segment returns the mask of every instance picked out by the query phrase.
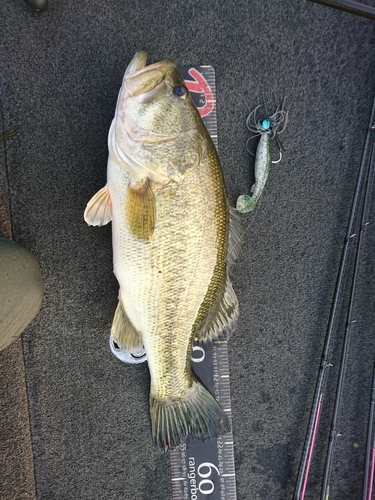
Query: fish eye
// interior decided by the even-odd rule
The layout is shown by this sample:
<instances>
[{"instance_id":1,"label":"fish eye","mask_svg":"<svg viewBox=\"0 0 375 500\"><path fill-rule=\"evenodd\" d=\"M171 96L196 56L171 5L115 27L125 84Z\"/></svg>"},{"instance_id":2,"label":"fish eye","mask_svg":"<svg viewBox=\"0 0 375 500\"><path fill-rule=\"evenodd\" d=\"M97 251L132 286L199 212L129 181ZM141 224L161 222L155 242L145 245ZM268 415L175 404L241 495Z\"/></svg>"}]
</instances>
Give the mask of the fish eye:
<instances>
[{"instance_id":1,"label":"fish eye","mask_svg":"<svg viewBox=\"0 0 375 500\"><path fill-rule=\"evenodd\" d=\"M175 86L173 90L174 95L176 95L178 97L183 97L187 94L187 90L185 86L179 85L180 86Z\"/></svg>"}]
</instances>

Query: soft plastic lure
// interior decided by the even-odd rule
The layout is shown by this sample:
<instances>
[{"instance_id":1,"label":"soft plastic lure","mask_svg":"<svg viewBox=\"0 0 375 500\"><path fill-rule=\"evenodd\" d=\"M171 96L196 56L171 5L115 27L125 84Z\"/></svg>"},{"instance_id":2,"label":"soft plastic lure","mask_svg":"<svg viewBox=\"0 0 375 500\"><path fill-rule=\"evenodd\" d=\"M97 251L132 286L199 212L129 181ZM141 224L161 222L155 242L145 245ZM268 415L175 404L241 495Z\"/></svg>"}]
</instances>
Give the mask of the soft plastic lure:
<instances>
[{"instance_id":1,"label":"soft plastic lure","mask_svg":"<svg viewBox=\"0 0 375 500\"><path fill-rule=\"evenodd\" d=\"M250 195L240 195L237 200L236 208L239 213L247 213L253 210L256 204L259 199L267 181L270 165L272 163L278 163L282 157L282 146L278 137L285 129L287 123L288 113L284 108L285 98L283 103L278 107L273 115L260 119L257 118L257 112L260 106L257 106L248 116L246 120L246 124L249 130L256 135L249 138L248 142L255 137L260 135L260 139L257 148L255 159L255 182L251 188ZM271 161L270 146L271 139L275 139L281 155L277 161Z\"/></svg>"}]
</instances>

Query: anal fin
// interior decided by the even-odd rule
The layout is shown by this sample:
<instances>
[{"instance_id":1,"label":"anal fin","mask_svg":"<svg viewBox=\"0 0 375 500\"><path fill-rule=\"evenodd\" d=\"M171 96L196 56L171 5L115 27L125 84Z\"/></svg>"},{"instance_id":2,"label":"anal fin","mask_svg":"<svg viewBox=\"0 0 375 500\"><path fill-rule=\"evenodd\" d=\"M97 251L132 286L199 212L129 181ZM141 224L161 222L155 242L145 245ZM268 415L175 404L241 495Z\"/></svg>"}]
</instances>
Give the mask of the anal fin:
<instances>
[{"instance_id":1,"label":"anal fin","mask_svg":"<svg viewBox=\"0 0 375 500\"><path fill-rule=\"evenodd\" d=\"M88 203L84 213L84 218L87 224L95 226L101 226L106 224L112 220L112 204L109 192L107 185L106 185L95 194Z\"/></svg>"},{"instance_id":2,"label":"anal fin","mask_svg":"<svg viewBox=\"0 0 375 500\"><path fill-rule=\"evenodd\" d=\"M210 309L206 318L200 325L195 333L195 336L199 342L208 342L216 340L227 340L230 336L237 322L239 311L238 299L233 289L229 276L227 276L226 280L218 295L218 297L216 301Z\"/></svg>"},{"instance_id":3,"label":"anal fin","mask_svg":"<svg viewBox=\"0 0 375 500\"><path fill-rule=\"evenodd\" d=\"M125 204L125 217L129 228L134 237L143 241L148 241L151 237L154 231L156 216L156 203L149 179L145 179L142 183L136 186L129 186L127 193Z\"/></svg>"},{"instance_id":4,"label":"anal fin","mask_svg":"<svg viewBox=\"0 0 375 500\"><path fill-rule=\"evenodd\" d=\"M124 307L122 302L120 298L115 312L115 313L112 325L111 332L111 336L118 346L131 352L137 352L141 350L143 346L142 339L140 332L137 330L135 328L129 319L124 308Z\"/></svg>"}]
</instances>

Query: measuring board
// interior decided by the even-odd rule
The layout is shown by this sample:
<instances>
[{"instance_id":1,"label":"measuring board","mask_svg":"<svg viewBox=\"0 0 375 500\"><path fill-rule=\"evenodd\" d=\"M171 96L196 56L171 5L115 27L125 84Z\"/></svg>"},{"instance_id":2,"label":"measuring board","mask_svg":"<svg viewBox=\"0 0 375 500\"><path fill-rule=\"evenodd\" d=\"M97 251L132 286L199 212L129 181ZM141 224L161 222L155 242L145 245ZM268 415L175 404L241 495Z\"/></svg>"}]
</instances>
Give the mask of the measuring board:
<instances>
[{"instance_id":1,"label":"measuring board","mask_svg":"<svg viewBox=\"0 0 375 500\"><path fill-rule=\"evenodd\" d=\"M236 500L236 489L233 440L232 430L221 437L209 440L204 442L200 440L188 437L186 441L170 452L172 488L172 500ZM217 342L202 346L194 342L192 354L192 368L197 377L214 396L226 413L232 427L228 353L227 342ZM218 146L215 90L215 76L214 69L210 66L200 66L179 68L187 86L216 147Z\"/></svg>"}]
</instances>

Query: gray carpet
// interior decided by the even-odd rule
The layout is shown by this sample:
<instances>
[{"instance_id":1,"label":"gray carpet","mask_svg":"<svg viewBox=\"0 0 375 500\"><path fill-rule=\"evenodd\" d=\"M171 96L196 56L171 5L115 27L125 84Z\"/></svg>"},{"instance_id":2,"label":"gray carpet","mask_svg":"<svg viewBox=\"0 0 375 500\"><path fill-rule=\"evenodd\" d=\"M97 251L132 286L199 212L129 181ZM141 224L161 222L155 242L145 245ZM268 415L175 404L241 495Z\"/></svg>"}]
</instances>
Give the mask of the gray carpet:
<instances>
[{"instance_id":1,"label":"gray carpet","mask_svg":"<svg viewBox=\"0 0 375 500\"><path fill-rule=\"evenodd\" d=\"M146 49L152 62L168 57L179 65L210 64L216 69L219 150L230 203L251 186L253 158L246 152L245 101L249 107L286 95L290 120L282 139L286 149L282 162L271 170L269 182L256 210L245 219L249 224L242 255L233 273L233 283L241 304L239 324L229 344L233 409L233 426L238 499L291 499L294 490L349 213L375 91L375 22L304 0L214 2L147 2L119 0L53 0L47 13L36 14L21 0L0 1L1 72L1 120L4 133L18 125L31 124L0 144L1 231L33 252L40 264L46 288L40 313L22 335L22 340L0 353L2 398L2 496L3 500L125 499L171 499L169 459L152 444L148 408L149 379L147 365L125 366L111 355L108 344L109 329L117 300L117 283L112 273L110 227L88 228L82 217L87 201L105 183L108 134L124 69L137 50ZM374 230L368 230L355 307L356 319L341 420L343 434L335 451L330 500L360 498L374 349ZM327 430L320 435L307 498L318 499ZM333 383L326 401L332 401ZM322 416L326 430L329 419Z\"/></svg>"}]
</instances>

